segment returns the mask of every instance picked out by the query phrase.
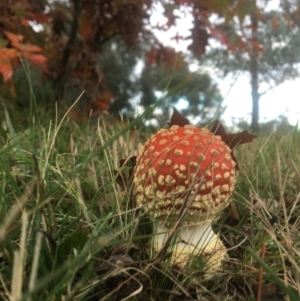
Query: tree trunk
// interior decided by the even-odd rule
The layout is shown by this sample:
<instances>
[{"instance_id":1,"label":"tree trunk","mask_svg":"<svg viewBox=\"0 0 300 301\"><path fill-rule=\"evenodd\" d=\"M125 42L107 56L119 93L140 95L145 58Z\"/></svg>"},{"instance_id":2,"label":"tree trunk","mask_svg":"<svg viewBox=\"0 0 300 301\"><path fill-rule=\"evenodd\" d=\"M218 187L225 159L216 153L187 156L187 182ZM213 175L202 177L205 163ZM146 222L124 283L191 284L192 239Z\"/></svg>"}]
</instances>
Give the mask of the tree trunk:
<instances>
[{"instance_id":1,"label":"tree trunk","mask_svg":"<svg viewBox=\"0 0 300 301\"><path fill-rule=\"evenodd\" d=\"M251 84L252 104L252 120L251 127L253 131L253 132L258 133L259 131L259 100L260 96L258 90L259 87L258 82L258 64L256 56L252 56L250 62L250 66Z\"/></svg>"},{"instance_id":2,"label":"tree trunk","mask_svg":"<svg viewBox=\"0 0 300 301\"><path fill-rule=\"evenodd\" d=\"M56 78L55 84L56 90L56 95L55 99L60 100L64 95L64 91L69 60L71 53L71 49L76 39L76 36L78 32L79 27L80 7L80 0L74 0L74 6L73 19L71 25L71 29L67 44L66 45L64 50L63 53L61 61L60 71Z\"/></svg>"},{"instance_id":3,"label":"tree trunk","mask_svg":"<svg viewBox=\"0 0 300 301\"><path fill-rule=\"evenodd\" d=\"M257 50L254 46L254 42L256 39L257 30L258 26L258 22L255 9L257 7L256 4L256 0L252 1L254 11L251 13L251 17L252 39L252 48L250 56L250 69L251 83L252 105L252 118L251 127L253 131L253 132L258 133L259 129L259 101L260 95L258 91L259 87L258 78L258 59L257 61L258 54Z\"/></svg>"}]
</instances>

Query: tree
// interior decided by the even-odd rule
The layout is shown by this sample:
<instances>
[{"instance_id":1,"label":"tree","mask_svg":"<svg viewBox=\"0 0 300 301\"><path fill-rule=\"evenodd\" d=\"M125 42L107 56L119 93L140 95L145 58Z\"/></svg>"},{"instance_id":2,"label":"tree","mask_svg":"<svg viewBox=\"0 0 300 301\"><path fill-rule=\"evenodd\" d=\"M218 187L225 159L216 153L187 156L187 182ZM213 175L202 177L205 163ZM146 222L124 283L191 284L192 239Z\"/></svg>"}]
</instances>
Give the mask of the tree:
<instances>
[{"instance_id":1,"label":"tree","mask_svg":"<svg viewBox=\"0 0 300 301\"><path fill-rule=\"evenodd\" d=\"M148 51L152 46L143 44L143 47L128 50L121 40L116 40L107 44L102 54L99 58L100 67L105 77L108 89L114 94L114 100L110 106L110 112L119 115L119 111L129 115L133 113L136 108L136 104L143 107L147 107L155 103L159 99L158 94L171 91L181 85L183 86L178 93L172 94L167 103L163 104L159 109L165 113L170 109L171 104L174 105L180 100L185 100L189 105L184 111L186 116L195 117L200 117L202 122L206 122L210 120L214 117L220 115L221 111L219 108L222 98L216 85L207 73L190 73L188 64L183 57L178 55L176 62L173 66L169 66L168 63L162 64L155 63L155 58L151 63L153 53ZM172 49L169 50L172 56ZM169 51L166 47L164 51ZM139 63L138 71L136 68ZM127 101L131 99L131 103Z\"/></svg>"},{"instance_id":2,"label":"tree","mask_svg":"<svg viewBox=\"0 0 300 301\"><path fill-rule=\"evenodd\" d=\"M162 72L163 68L159 71L159 65L163 65L166 69L173 68L178 63L178 56L173 49L163 46L153 35L149 22L151 10L156 3L162 3L166 10L167 23L159 29L168 30L176 21L176 10L185 6L188 2L175 0L163 2L152 0L133 0L129 1L107 0L91 1L87 0L51 1L44 1L38 5L34 1L24 0L7 2L0 5L4 17L0 21L0 34L5 41L0 53L0 71L6 84L14 79L11 75L18 68L13 59L20 65L19 57L23 55L30 63L34 63L44 73L44 77L52 84L56 92L55 100L63 100L65 104L70 105L82 91L86 91L80 100L79 105L87 115L92 108L94 113L109 109L114 112L124 109L130 110L129 100L136 94L141 86L137 79L134 84L130 77L138 59L152 66L152 72L159 72L159 76L164 76L165 82L169 80ZM208 36L203 22L196 21L191 38L191 49L198 54L204 54ZM193 97L188 97L193 103L193 109L197 106L196 102L208 104L208 99L204 95L208 90L198 94L194 91ZM195 75L193 78L195 90L197 80L204 80L209 88L207 75L200 77ZM180 63L185 65L184 75L190 76L183 58ZM34 29L37 25L44 27L38 33ZM111 50L117 45L118 52ZM1 62L1 55L5 58ZM145 89L145 80L142 87ZM31 22L35 22L34 28ZM18 22L12 23L13 19Z\"/></svg>"},{"instance_id":3,"label":"tree","mask_svg":"<svg viewBox=\"0 0 300 301\"><path fill-rule=\"evenodd\" d=\"M108 44L118 38L123 42L127 49L142 49L141 54L149 65L160 64L170 68L177 64L178 55L174 50L164 46L156 39L149 21L152 11L158 3L163 6L166 23L157 25L156 28L166 31L172 27L180 17L179 10L191 11L193 25L189 37L181 37L178 33L173 38L177 40L190 39L189 48L194 56L202 57L210 49L206 59L211 59L221 68L230 72L241 69L245 60L247 70L252 72L252 91L254 108L253 113L253 129L257 131L258 101L261 94L259 87L262 78L266 81L266 76L276 84L288 78L293 70L295 76L294 62L298 62L298 55L290 55L299 43L295 30L290 29L298 27L297 1L282 1L281 10L264 12L260 4L269 2L265 0L228 0L219 1L211 0L132 0L128 1L114 0L100 0L96 1L86 0L46 1L15 0L1 3L0 34L0 72L11 93L15 94L11 75L20 63L20 57L37 66L54 87L56 94L55 100L62 100L68 103L75 100L81 91L86 91L80 102L87 114L90 110L107 110L114 99L118 98L121 103L114 102L115 109L128 106L129 96L125 92L122 99L116 96L116 87L108 83L104 72L98 62ZM211 39L217 40L221 46L216 49L208 46ZM279 69L284 64L284 73ZM36 31L37 25L40 30Z\"/></svg>"},{"instance_id":4,"label":"tree","mask_svg":"<svg viewBox=\"0 0 300 301\"><path fill-rule=\"evenodd\" d=\"M212 46L207 53L199 59L208 61L217 68L223 71L225 76L229 73L248 72L250 76L250 81L252 93L252 120L251 127L254 132L258 132L259 128L259 101L260 97L271 89L282 83L286 80L294 78L299 75L297 65L300 61L300 54L298 50L300 46L300 38L298 33L299 25L299 4L288 1L281 1L281 5L276 10L272 9L266 11L265 8L269 1L248 0L250 1L232 1L231 6L227 8L238 17L222 21L218 20L213 32L216 37L217 33L223 39L224 43L218 47ZM227 45L226 49L223 45Z\"/></svg>"},{"instance_id":5,"label":"tree","mask_svg":"<svg viewBox=\"0 0 300 301\"><path fill-rule=\"evenodd\" d=\"M133 109L129 100L137 96L140 90L140 75L135 72L137 64L143 60L144 55L141 48L132 48L128 49L122 40L116 38L112 41L108 42L99 58L99 65L103 73L109 90L113 95L113 100L110 104L109 109L110 113L116 115L121 111L127 115L133 113Z\"/></svg>"},{"instance_id":6,"label":"tree","mask_svg":"<svg viewBox=\"0 0 300 301\"><path fill-rule=\"evenodd\" d=\"M146 107L157 100L156 92L170 91L183 84L183 86L178 92L171 95L169 101L171 104L176 104L181 100L185 100L188 104L187 109L180 109L185 115L194 118L200 119L202 123L206 123L210 121L214 118L220 116L222 112L220 105L222 101L222 97L216 85L207 73L193 73L189 71L188 63L181 61L176 68L169 68L159 65L152 66L148 65L143 69L141 80L141 88L142 96L140 102L142 106ZM165 110L167 110L171 106L166 103Z\"/></svg>"},{"instance_id":7,"label":"tree","mask_svg":"<svg viewBox=\"0 0 300 301\"><path fill-rule=\"evenodd\" d=\"M89 1L91 0L44 1L16 0L1 3L0 34L0 73L7 85L11 80L13 87L12 74L20 62L20 57L24 58L41 69L44 75L52 84L56 92L55 100L63 100L68 103L76 98L82 90L87 91L81 101L87 112L91 109L96 110L106 110L114 98L118 98L121 103L114 102L115 109L129 106L125 99L128 95L124 94L122 102L120 97L115 97L116 89L110 83L109 88L105 75L98 62L107 44L118 38L124 42L126 49L133 48L137 49L147 44L148 49L143 49L143 54L151 65L156 64L163 64L169 66L174 66L177 56L174 50L164 47L155 37L151 29L149 18L154 5L158 3L164 6L167 21L159 30L168 30L176 23L176 11L191 4L188 0L172 0L163 2L156 0L133 0L129 1L109 0ZM192 31L190 48L196 55L204 54L208 39L207 27L203 20L194 19L195 25ZM216 7L211 6L211 11L206 12L205 21L213 13ZM195 10L200 8L199 1L195 1ZM37 25L40 30L36 32Z\"/></svg>"}]
</instances>

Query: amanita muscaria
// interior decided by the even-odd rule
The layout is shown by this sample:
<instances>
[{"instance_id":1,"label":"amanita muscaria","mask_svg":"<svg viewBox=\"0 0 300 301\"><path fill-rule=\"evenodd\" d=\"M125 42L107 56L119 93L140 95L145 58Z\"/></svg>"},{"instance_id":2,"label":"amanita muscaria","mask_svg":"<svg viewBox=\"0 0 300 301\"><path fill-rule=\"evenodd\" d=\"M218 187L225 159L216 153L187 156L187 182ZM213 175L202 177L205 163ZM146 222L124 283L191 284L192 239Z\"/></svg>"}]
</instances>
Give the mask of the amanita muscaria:
<instances>
[{"instance_id":1,"label":"amanita muscaria","mask_svg":"<svg viewBox=\"0 0 300 301\"><path fill-rule=\"evenodd\" d=\"M214 133L205 128L198 128L185 122L182 116L178 115L181 119L178 125L173 125L169 128L160 130L145 143L141 152L137 158L134 176L134 188L137 204L147 212L156 225L156 234L153 241L154 249L159 250L168 236L169 231L177 220L183 204L189 204L184 221L180 229L175 243L172 247L172 263L183 267L192 256L199 255L203 257L207 264L207 277L219 269L222 261L226 255L226 249L219 237L212 229L211 223L227 204L236 182L236 163L232 154L232 150L223 140L234 138L227 134L217 135L218 131L223 131L223 127L219 124L221 130L215 129ZM239 142L235 142L235 146L244 143L242 138ZM256 137L247 133L248 140Z\"/></svg>"}]
</instances>

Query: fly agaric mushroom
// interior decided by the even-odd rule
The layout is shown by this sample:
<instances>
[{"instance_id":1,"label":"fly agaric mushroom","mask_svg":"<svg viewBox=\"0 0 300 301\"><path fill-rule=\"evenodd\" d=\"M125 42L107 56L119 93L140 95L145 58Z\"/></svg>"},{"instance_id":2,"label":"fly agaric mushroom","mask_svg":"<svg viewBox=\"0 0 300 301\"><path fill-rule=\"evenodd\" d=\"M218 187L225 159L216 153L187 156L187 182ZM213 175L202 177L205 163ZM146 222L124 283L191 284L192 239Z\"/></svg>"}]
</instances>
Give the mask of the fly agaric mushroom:
<instances>
[{"instance_id":1,"label":"fly agaric mushroom","mask_svg":"<svg viewBox=\"0 0 300 301\"><path fill-rule=\"evenodd\" d=\"M170 229L176 221L184 203L189 204L183 224L178 233L171 258L172 263L183 267L193 255L201 255L207 260L208 270L207 277L219 269L222 261L226 255L226 249L219 237L212 230L211 223L226 205L235 185L235 163L231 155L231 149L222 141L221 137L204 128L198 128L189 124L182 126L173 125L168 129L161 129L146 142L141 153L138 157L134 175L134 191L138 205L148 212L151 219L156 221L156 234L154 238L154 249L159 250L168 236Z\"/></svg>"}]
</instances>

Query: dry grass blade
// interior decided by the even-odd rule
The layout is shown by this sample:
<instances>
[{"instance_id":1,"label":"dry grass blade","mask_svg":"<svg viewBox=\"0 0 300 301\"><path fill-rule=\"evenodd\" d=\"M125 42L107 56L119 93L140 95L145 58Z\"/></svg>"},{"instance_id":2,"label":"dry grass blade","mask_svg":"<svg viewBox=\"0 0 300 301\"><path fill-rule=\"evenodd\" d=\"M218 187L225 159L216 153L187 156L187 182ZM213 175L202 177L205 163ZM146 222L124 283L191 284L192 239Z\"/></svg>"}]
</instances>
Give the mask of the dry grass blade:
<instances>
[{"instance_id":1,"label":"dry grass blade","mask_svg":"<svg viewBox=\"0 0 300 301\"><path fill-rule=\"evenodd\" d=\"M77 177L75 178L75 182L77 193L77 195L78 203L88 224L91 225L92 223L92 221L89 215L86 204L85 203L83 195L80 181L79 177Z\"/></svg>"},{"instance_id":2,"label":"dry grass blade","mask_svg":"<svg viewBox=\"0 0 300 301\"><path fill-rule=\"evenodd\" d=\"M43 172L42 179L44 179L46 171L46 166L48 165L52 151L54 148L56 138L60 129L63 124L64 121L67 117L70 112L75 106L79 101L84 93L84 91L83 91L71 106L70 106L65 114L59 123L55 128L55 132L52 140L50 144L47 156L45 162L45 168Z\"/></svg>"},{"instance_id":3,"label":"dry grass blade","mask_svg":"<svg viewBox=\"0 0 300 301\"><path fill-rule=\"evenodd\" d=\"M9 234L15 223L22 211L24 207L30 199L31 194L32 195L33 191L37 184L37 179L34 179L26 186L25 191L21 197L17 200L15 205L13 206L6 219L0 228L0 246L4 244Z\"/></svg>"},{"instance_id":4,"label":"dry grass blade","mask_svg":"<svg viewBox=\"0 0 300 301\"><path fill-rule=\"evenodd\" d=\"M117 272L118 274L123 273L128 276L128 278L120 283L117 287L102 298L98 301L103 301L108 300L109 297L120 291L120 289L130 281L134 280L139 286L136 290L120 300L124 301L129 299L129 298L134 296L141 292L143 288L143 284L136 278L142 274L146 277L149 277L142 271L132 267L128 268L127 269L116 266L116 269L113 270L111 275L115 274ZM136 273L132 275L129 272L129 270L133 270L137 272Z\"/></svg>"},{"instance_id":5,"label":"dry grass blade","mask_svg":"<svg viewBox=\"0 0 300 301\"><path fill-rule=\"evenodd\" d=\"M11 298L10 296L11 301L16 301L20 299L22 293L23 279L24 267L26 256L26 247L25 249L26 244L28 221L28 214L25 212L23 212L22 219L21 237L20 240L20 248L14 252L14 258L13 271L11 289Z\"/></svg>"},{"instance_id":6,"label":"dry grass blade","mask_svg":"<svg viewBox=\"0 0 300 301\"><path fill-rule=\"evenodd\" d=\"M263 267L261 266L259 270L258 283L257 294L256 301L261 301L262 290L263 276ZM268 236L268 234L266 230L265 231L264 238L261 249L261 253L260 256L263 261L265 259L266 247L266 240Z\"/></svg>"},{"instance_id":7,"label":"dry grass blade","mask_svg":"<svg viewBox=\"0 0 300 301\"><path fill-rule=\"evenodd\" d=\"M172 280L175 285L179 288L180 288L181 292L182 292L187 296L191 298L191 297L188 291L184 286L184 284L170 274L171 273L166 274L164 271L160 270L159 271L161 272L168 278ZM152 267L157 270L159 270L154 266ZM173 294L175 293L173 292L172 292Z\"/></svg>"},{"instance_id":8,"label":"dry grass blade","mask_svg":"<svg viewBox=\"0 0 300 301\"><path fill-rule=\"evenodd\" d=\"M36 282L38 267L38 263L40 255L40 252L42 240L42 233L40 232L38 232L36 237L36 241L34 249L34 254L31 271L29 283L29 289L31 292L34 288L35 282Z\"/></svg>"},{"instance_id":9,"label":"dry grass blade","mask_svg":"<svg viewBox=\"0 0 300 301\"><path fill-rule=\"evenodd\" d=\"M300 174L294 161L292 161L294 160L290 158L290 161L295 172L297 176L299 183L300 181Z\"/></svg>"},{"instance_id":10,"label":"dry grass blade","mask_svg":"<svg viewBox=\"0 0 300 301\"><path fill-rule=\"evenodd\" d=\"M283 210L284 217L284 221L285 225L288 225L288 217L287 213L286 206L284 199L284 194L286 179L285 180L283 184L283 182L281 174L282 173L281 168L281 164L280 155L278 147L276 149L276 164L277 174L279 193L279 201L281 206ZM286 228L287 234L286 243L288 248L291 253L292 251L292 247L291 243L292 241L290 231L288 226Z\"/></svg>"}]
</instances>

